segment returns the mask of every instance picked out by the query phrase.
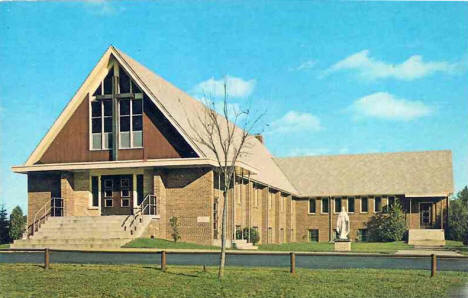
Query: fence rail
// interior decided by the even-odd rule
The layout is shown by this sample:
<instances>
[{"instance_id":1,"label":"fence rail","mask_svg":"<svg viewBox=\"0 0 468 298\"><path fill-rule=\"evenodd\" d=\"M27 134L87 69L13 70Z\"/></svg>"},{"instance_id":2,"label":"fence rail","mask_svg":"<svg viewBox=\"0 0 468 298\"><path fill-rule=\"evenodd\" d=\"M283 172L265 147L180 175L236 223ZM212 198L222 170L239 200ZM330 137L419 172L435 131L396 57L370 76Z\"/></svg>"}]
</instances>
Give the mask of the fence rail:
<instances>
[{"instance_id":1,"label":"fence rail","mask_svg":"<svg viewBox=\"0 0 468 298\"><path fill-rule=\"evenodd\" d=\"M227 266L285 267L289 267L290 273L296 273L296 268L325 269L364 268L385 269L418 269L431 271L431 276L435 275L437 271L461 271L468 272L468 257L452 256L440 256L432 255L424 256L402 255L365 254L351 253L347 254L337 253L289 252L261 252L227 251ZM167 270L167 265L187 265L216 266L219 261L219 251L187 251L165 250L111 251L77 250L45 249L1 249L0 254L0 263L43 263L45 268L49 267L50 263L103 264L153 264L160 265L163 271Z\"/></svg>"}]
</instances>

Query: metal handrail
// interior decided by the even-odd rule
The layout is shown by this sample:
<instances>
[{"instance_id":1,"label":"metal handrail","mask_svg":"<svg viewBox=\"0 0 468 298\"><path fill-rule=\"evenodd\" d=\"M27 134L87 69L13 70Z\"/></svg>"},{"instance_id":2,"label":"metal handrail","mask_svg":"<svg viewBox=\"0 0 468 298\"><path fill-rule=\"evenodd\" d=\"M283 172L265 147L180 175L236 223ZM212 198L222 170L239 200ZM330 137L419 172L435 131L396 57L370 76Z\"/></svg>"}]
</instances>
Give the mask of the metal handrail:
<instances>
[{"instance_id":1,"label":"metal handrail","mask_svg":"<svg viewBox=\"0 0 468 298\"><path fill-rule=\"evenodd\" d=\"M125 231L130 227L130 231L133 235L133 231L136 230L136 226L134 229L132 228L139 217L140 224L142 221L142 215L157 215L158 213L156 200L156 196L152 194L147 194L141 203L135 208L133 208L134 212L133 216L128 216L125 220L121 225ZM127 221L131 218L130 222L127 227Z\"/></svg>"},{"instance_id":2,"label":"metal handrail","mask_svg":"<svg viewBox=\"0 0 468 298\"><path fill-rule=\"evenodd\" d=\"M42 223L44 223L49 216L64 216L64 202L63 198L59 197L51 197L50 201L45 203L34 215L32 224L28 228L28 232L27 236L28 238L38 231Z\"/></svg>"}]
</instances>

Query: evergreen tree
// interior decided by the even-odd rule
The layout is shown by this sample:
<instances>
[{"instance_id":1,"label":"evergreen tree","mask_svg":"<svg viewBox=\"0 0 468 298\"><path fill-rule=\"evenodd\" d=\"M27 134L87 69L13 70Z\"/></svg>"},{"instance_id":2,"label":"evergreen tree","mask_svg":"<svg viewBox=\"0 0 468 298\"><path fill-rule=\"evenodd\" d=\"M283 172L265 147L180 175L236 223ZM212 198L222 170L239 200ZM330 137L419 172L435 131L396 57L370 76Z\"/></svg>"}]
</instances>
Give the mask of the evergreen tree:
<instances>
[{"instance_id":1,"label":"evergreen tree","mask_svg":"<svg viewBox=\"0 0 468 298\"><path fill-rule=\"evenodd\" d=\"M25 230L26 222L25 223L25 218L21 209L18 205L12 211L10 215L9 234L10 239L13 240L20 239L22 236Z\"/></svg>"},{"instance_id":2,"label":"evergreen tree","mask_svg":"<svg viewBox=\"0 0 468 298\"><path fill-rule=\"evenodd\" d=\"M407 229L406 227L405 216L401 206L398 202L395 202L392 207L389 208L388 213L380 213L374 216L368 224L369 236L372 241L385 242L398 241L402 240L405 233Z\"/></svg>"},{"instance_id":3,"label":"evergreen tree","mask_svg":"<svg viewBox=\"0 0 468 298\"><path fill-rule=\"evenodd\" d=\"M3 204L0 208L0 244L7 243L11 242L10 241L9 236L9 224L7 215L7 211L4 205Z\"/></svg>"}]
</instances>

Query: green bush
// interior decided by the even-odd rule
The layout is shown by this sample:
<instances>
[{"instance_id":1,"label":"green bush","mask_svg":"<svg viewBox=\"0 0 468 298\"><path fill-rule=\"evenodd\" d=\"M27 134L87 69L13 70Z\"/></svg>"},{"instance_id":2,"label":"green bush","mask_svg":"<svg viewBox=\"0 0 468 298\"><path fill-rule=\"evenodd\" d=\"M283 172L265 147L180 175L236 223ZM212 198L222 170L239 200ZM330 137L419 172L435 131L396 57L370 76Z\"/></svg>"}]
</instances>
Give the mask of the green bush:
<instances>
[{"instance_id":1,"label":"green bush","mask_svg":"<svg viewBox=\"0 0 468 298\"><path fill-rule=\"evenodd\" d=\"M404 236L407 229L406 225L405 216L399 203L395 202L392 207L388 208L388 213L380 213L371 218L368 224L369 239L372 241L383 242L387 242L398 241L402 240Z\"/></svg>"},{"instance_id":2,"label":"green bush","mask_svg":"<svg viewBox=\"0 0 468 298\"><path fill-rule=\"evenodd\" d=\"M459 199L455 199L450 202L448 220L447 239L452 240L468 242L467 238L468 236L468 204L463 200Z\"/></svg>"},{"instance_id":3,"label":"green bush","mask_svg":"<svg viewBox=\"0 0 468 298\"><path fill-rule=\"evenodd\" d=\"M11 240L21 239L26 227L26 219L20 207L16 206L12 211L10 215L9 236Z\"/></svg>"},{"instance_id":4,"label":"green bush","mask_svg":"<svg viewBox=\"0 0 468 298\"><path fill-rule=\"evenodd\" d=\"M259 242L260 240L260 236L257 230L250 228L250 229L246 227L242 230L237 230L236 233L236 239L242 239L249 240L249 230L250 232L250 241L248 242L255 244Z\"/></svg>"},{"instance_id":5,"label":"green bush","mask_svg":"<svg viewBox=\"0 0 468 298\"><path fill-rule=\"evenodd\" d=\"M172 216L169 221L170 221L170 224L172 231L171 235L174 241L175 242L176 242L181 239L180 233L178 227L178 218L174 216Z\"/></svg>"}]
</instances>

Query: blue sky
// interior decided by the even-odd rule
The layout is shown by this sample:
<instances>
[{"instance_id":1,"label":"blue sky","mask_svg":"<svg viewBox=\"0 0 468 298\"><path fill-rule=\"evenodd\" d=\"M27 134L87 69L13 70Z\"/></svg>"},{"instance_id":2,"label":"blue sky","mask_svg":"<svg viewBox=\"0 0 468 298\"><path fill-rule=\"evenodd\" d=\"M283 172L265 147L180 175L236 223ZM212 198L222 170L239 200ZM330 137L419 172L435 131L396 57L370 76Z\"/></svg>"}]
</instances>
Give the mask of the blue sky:
<instances>
[{"instance_id":1,"label":"blue sky","mask_svg":"<svg viewBox=\"0 0 468 298\"><path fill-rule=\"evenodd\" d=\"M98 1L76 2L0 2L0 200L10 209L19 204L25 210L27 203L26 176L11 173L10 166L23 164L109 45L114 45L182 89L196 96L208 87L215 95L224 77L228 80L233 103L242 106L248 104L258 110L268 110L264 121L270 124L264 131L266 142L271 152L279 156L314 154L339 154L450 149L453 153L456 191L468 183L468 85L466 79L468 72L468 3L383 2L229 1L196 1L112 2Z\"/></svg>"}]
</instances>

